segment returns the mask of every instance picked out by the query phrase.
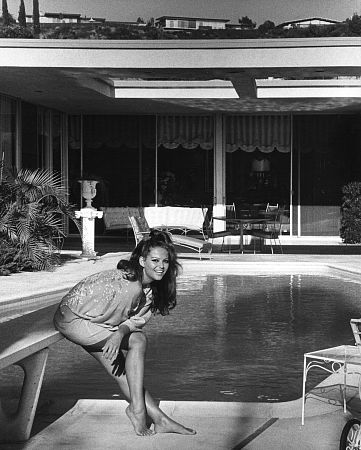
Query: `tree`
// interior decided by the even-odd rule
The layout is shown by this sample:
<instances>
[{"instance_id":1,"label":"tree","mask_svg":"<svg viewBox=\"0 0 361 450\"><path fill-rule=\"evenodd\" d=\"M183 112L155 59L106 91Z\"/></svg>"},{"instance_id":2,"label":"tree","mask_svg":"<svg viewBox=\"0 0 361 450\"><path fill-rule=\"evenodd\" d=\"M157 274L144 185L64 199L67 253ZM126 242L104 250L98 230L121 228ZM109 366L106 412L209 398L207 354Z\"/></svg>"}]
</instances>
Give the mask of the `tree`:
<instances>
[{"instance_id":1,"label":"tree","mask_svg":"<svg viewBox=\"0 0 361 450\"><path fill-rule=\"evenodd\" d=\"M40 32L40 21L39 4L39 0L33 0L33 24L34 34L39 34Z\"/></svg>"},{"instance_id":2,"label":"tree","mask_svg":"<svg viewBox=\"0 0 361 450\"><path fill-rule=\"evenodd\" d=\"M243 29L253 29L256 27L256 23L251 20L248 16L244 16L241 18L239 18L239 23Z\"/></svg>"},{"instance_id":3,"label":"tree","mask_svg":"<svg viewBox=\"0 0 361 450\"><path fill-rule=\"evenodd\" d=\"M266 34L275 29L275 23L269 20L266 21L258 27L259 32L262 34Z\"/></svg>"},{"instance_id":4,"label":"tree","mask_svg":"<svg viewBox=\"0 0 361 450\"><path fill-rule=\"evenodd\" d=\"M138 17L136 22L139 24L145 24L145 20L141 17Z\"/></svg>"},{"instance_id":5,"label":"tree","mask_svg":"<svg viewBox=\"0 0 361 450\"><path fill-rule=\"evenodd\" d=\"M154 27L155 25L155 21L154 17L151 17L147 22L147 26L150 27Z\"/></svg>"},{"instance_id":6,"label":"tree","mask_svg":"<svg viewBox=\"0 0 361 450\"><path fill-rule=\"evenodd\" d=\"M361 16L359 16L356 14L354 14L351 19L346 19L346 22L349 32L350 35L360 35L361 33Z\"/></svg>"},{"instance_id":7,"label":"tree","mask_svg":"<svg viewBox=\"0 0 361 450\"><path fill-rule=\"evenodd\" d=\"M9 25L11 21L11 17L8 11L8 9L7 0L2 0L2 13L3 23L5 26Z\"/></svg>"},{"instance_id":8,"label":"tree","mask_svg":"<svg viewBox=\"0 0 361 450\"><path fill-rule=\"evenodd\" d=\"M18 22L20 26L25 27L26 27L26 14L24 0L21 0L20 2L18 18Z\"/></svg>"}]
</instances>

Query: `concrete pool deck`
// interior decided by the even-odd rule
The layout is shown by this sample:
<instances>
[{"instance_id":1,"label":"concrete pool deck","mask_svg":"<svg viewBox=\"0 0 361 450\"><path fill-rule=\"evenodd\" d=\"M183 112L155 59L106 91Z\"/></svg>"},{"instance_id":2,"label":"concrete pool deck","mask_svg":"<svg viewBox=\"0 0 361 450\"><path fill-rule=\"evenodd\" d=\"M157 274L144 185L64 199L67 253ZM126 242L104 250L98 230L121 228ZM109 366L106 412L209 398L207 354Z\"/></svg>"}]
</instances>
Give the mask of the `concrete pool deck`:
<instances>
[{"instance_id":1,"label":"concrete pool deck","mask_svg":"<svg viewBox=\"0 0 361 450\"><path fill-rule=\"evenodd\" d=\"M305 426L301 426L301 401L280 403L184 402L161 402L161 407L177 420L198 430L197 436L159 435L148 438L136 437L124 412L125 402L117 400L102 400L86 399L79 401L57 420L36 434L26 443L0 445L3 450L32 450L69 448L78 450L117 449L153 449L162 450L195 449L234 450L243 448L276 450L281 449L338 449L341 431L348 417L341 408L312 400L307 402ZM24 305L42 298L48 298L53 302L78 281L89 274L115 267L118 260L127 255L127 251L104 254L94 262L78 258L69 260L52 272L22 273L0 278L0 307L6 309ZM326 268L335 269L339 274L361 275L361 255L349 254L218 254L214 254L211 261L206 259L199 261L197 255L188 253L179 253L185 272L194 268L232 270L237 266L239 271L265 271L275 273L300 269L313 273ZM63 253L77 256L81 252L69 251Z\"/></svg>"},{"instance_id":2,"label":"concrete pool deck","mask_svg":"<svg viewBox=\"0 0 361 450\"><path fill-rule=\"evenodd\" d=\"M187 436L172 434L157 434L151 437L139 437L134 434L132 427L125 414L126 402L122 400L92 400L84 399L78 401L73 408L27 442L22 444L5 444L0 447L4 450L47 450L51 449L92 450L114 449L133 450L235 450L243 448L257 450L263 449L272 450L288 449L301 450L338 449L342 429L348 417L336 406L309 404L308 408L314 415L308 415L302 427L300 417L301 401L280 404L267 404L265 409L260 404L244 403L190 402L161 401L160 406L169 416L180 422L197 430L197 435Z\"/></svg>"}]
</instances>

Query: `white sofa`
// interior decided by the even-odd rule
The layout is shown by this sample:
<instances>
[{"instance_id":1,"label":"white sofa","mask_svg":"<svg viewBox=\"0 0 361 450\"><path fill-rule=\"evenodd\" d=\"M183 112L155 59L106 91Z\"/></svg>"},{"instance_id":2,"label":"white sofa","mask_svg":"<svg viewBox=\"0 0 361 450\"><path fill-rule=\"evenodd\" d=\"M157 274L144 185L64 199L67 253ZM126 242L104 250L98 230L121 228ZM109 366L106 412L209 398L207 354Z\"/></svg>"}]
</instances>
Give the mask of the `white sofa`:
<instances>
[{"instance_id":1,"label":"white sofa","mask_svg":"<svg viewBox=\"0 0 361 450\"><path fill-rule=\"evenodd\" d=\"M170 230L180 229L185 234L189 231L196 231L203 234L203 225L208 208L192 207L180 207L166 206L164 207L102 207L99 209L103 211L103 216L105 232L116 230L130 229L131 225L128 219L129 215L139 216L144 215L150 227L151 228L164 227Z\"/></svg>"},{"instance_id":2,"label":"white sofa","mask_svg":"<svg viewBox=\"0 0 361 450\"><path fill-rule=\"evenodd\" d=\"M185 234L189 231L196 231L203 234L203 226L205 218L207 212L207 208L195 207L180 207L167 206L163 207L144 207L144 215L151 229L152 228L162 227L171 230L179 229Z\"/></svg>"}]
</instances>

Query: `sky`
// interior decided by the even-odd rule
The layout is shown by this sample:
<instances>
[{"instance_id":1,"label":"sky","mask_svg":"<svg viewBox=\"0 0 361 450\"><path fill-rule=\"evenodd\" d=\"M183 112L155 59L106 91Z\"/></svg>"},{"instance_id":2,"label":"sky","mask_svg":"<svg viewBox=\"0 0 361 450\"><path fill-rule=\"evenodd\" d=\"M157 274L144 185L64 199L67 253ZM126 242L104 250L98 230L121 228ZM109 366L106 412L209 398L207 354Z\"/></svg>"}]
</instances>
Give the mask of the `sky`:
<instances>
[{"instance_id":1,"label":"sky","mask_svg":"<svg viewBox=\"0 0 361 450\"><path fill-rule=\"evenodd\" d=\"M79 13L83 16L92 17L102 17L108 20L135 21L139 16L147 20L152 17L156 18L165 15L189 16L195 17L229 19L231 23L238 23L238 18L247 16L259 26L267 20L273 21L276 25L282 22L304 18L319 17L337 20L343 20L352 16L355 12L361 15L361 0L102 0L39 0L40 12L47 12ZM17 19L20 0L7 0L9 12ZM32 0L25 0L26 14L32 14Z\"/></svg>"}]
</instances>

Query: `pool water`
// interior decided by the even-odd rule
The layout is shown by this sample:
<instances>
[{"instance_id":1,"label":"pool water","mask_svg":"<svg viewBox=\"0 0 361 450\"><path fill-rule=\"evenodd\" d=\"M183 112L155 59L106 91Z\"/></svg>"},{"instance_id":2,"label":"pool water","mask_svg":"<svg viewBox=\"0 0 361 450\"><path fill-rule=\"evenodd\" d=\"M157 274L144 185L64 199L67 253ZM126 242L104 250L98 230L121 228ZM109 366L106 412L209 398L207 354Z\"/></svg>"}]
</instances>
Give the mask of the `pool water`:
<instances>
[{"instance_id":1,"label":"pool water","mask_svg":"<svg viewBox=\"0 0 361 450\"><path fill-rule=\"evenodd\" d=\"M302 396L303 353L342 344L353 344L353 337L349 323L351 318L361 317L360 283L329 276L297 275L265 276L244 275L183 275L178 282L178 304L168 317L154 316L145 328L149 341L146 367L145 384L155 398L167 400L220 401L289 401ZM116 385L84 350L64 340L51 347L41 396L47 398L71 397L76 398L116 398L118 394ZM7 373L0 378L0 395L16 396L13 380L18 374Z\"/></svg>"}]
</instances>

